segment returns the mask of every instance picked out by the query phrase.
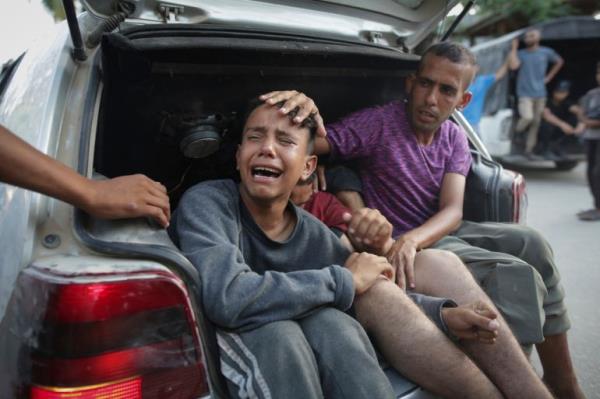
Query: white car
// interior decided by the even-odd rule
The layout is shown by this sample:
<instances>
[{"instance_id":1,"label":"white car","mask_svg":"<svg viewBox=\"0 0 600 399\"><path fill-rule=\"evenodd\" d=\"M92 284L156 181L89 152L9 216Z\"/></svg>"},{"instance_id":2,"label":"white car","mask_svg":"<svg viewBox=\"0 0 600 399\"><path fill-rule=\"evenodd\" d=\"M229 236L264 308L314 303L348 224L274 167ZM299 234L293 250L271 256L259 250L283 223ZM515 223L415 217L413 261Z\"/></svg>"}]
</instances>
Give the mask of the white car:
<instances>
[{"instance_id":1,"label":"white car","mask_svg":"<svg viewBox=\"0 0 600 399\"><path fill-rule=\"evenodd\" d=\"M44 152L88 176L107 177L142 172L168 187L173 210L185 188L201 180L235 175L233 156L240 111L250 98L273 89L295 88L311 95L328 121L365 106L384 102L402 95L405 76L414 69L424 42L457 1L425 0L363 1L351 0L296 1L222 0L127 0L82 0L87 10L75 19L71 0L64 0L71 26L61 23L56 36L9 64L0 76L0 122ZM119 398L225 398L229 396L220 372L213 324L203 316L198 272L171 242L165 231L144 220L99 221L68 204L0 183L0 396L24 398L110 397ZM459 113L455 120L464 126L472 142L475 163L468 181L465 215L474 220L518 220L526 204L522 177L507 172L495 163ZM387 372L399 397L426 398L430 395L388 368Z\"/></svg>"}]
</instances>

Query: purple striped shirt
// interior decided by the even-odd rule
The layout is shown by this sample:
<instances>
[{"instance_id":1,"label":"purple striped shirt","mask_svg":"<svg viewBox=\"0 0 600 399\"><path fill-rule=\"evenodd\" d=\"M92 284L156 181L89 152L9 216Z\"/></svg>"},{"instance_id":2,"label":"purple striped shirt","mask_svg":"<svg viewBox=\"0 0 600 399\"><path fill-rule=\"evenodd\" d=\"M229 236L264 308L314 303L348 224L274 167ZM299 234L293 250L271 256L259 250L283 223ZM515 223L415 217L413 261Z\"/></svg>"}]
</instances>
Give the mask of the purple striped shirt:
<instances>
[{"instance_id":1,"label":"purple striped shirt","mask_svg":"<svg viewBox=\"0 0 600 399\"><path fill-rule=\"evenodd\" d=\"M398 100L382 106L365 109L352 114L339 121L327 126L327 138L331 146L331 156L333 160L356 160L359 165L365 203L369 207L378 209L394 226L394 237L422 225L438 211L442 179L446 173L456 173L466 176L470 168L471 158L467 137L460 127L450 121L443 122L430 145L424 147L418 143L407 118L404 103Z\"/></svg>"}]
</instances>

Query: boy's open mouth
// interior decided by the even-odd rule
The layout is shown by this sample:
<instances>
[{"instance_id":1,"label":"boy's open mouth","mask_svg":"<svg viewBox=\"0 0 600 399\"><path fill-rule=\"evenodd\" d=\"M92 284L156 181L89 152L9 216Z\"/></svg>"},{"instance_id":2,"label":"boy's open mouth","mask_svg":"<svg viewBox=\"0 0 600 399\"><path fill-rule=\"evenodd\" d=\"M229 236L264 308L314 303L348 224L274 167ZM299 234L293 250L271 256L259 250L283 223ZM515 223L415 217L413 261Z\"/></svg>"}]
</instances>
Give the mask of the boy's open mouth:
<instances>
[{"instance_id":1,"label":"boy's open mouth","mask_svg":"<svg viewBox=\"0 0 600 399\"><path fill-rule=\"evenodd\" d=\"M253 167L251 170L252 176L254 177L261 176L259 177L277 178L281 176L282 172L276 169L267 167Z\"/></svg>"}]
</instances>

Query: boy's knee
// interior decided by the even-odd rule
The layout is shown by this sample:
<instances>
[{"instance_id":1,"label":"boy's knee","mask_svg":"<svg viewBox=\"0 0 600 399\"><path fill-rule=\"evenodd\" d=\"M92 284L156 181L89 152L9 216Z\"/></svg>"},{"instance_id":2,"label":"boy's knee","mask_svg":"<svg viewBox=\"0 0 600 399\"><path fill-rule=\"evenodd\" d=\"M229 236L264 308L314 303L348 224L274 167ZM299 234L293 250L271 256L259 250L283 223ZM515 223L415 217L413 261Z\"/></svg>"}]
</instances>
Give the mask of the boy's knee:
<instances>
[{"instance_id":1,"label":"boy's knee","mask_svg":"<svg viewBox=\"0 0 600 399\"><path fill-rule=\"evenodd\" d=\"M358 346L363 347L370 342L366 333L358 321L345 313L333 308L325 308L299 321L306 338L312 347L319 346ZM334 341L331 340L332 335L336 337Z\"/></svg>"},{"instance_id":2,"label":"boy's knee","mask_svg":"<svg viewBox=\"0 0 600 399\"><path fill-rule=\"evenodd\" d=\"M299 363L314 363L314 359L312 359L312 351L300 326L294 321L275 321L267 324L249 333L244 333L244 340L251 340L251 346L258 349L259 353L270 353L273 357L273 361L282 361L288 364Z\"/></svg>"}]
</instances>

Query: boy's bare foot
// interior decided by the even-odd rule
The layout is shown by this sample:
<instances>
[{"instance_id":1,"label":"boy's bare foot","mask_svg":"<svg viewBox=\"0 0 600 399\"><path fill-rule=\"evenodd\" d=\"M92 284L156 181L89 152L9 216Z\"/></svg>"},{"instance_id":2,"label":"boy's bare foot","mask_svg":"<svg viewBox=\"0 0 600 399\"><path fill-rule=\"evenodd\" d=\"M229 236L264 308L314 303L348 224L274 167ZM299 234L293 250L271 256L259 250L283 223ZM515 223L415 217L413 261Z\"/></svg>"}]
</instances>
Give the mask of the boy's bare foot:
<instances>
[{"instance_id":1,"label":"boy's bare foot","mask_svg":"<svg viewBox=\"0 0 600 399\"><path fill-rule=\"evenodd\" d=\"M495 343L499 326L496 312L488 305L479 301L474 303L453 308L446 308L442 309L442 317L451 334L459 339L473 340L481 343L490 344Z\"/></svg>"}]
</instances>

